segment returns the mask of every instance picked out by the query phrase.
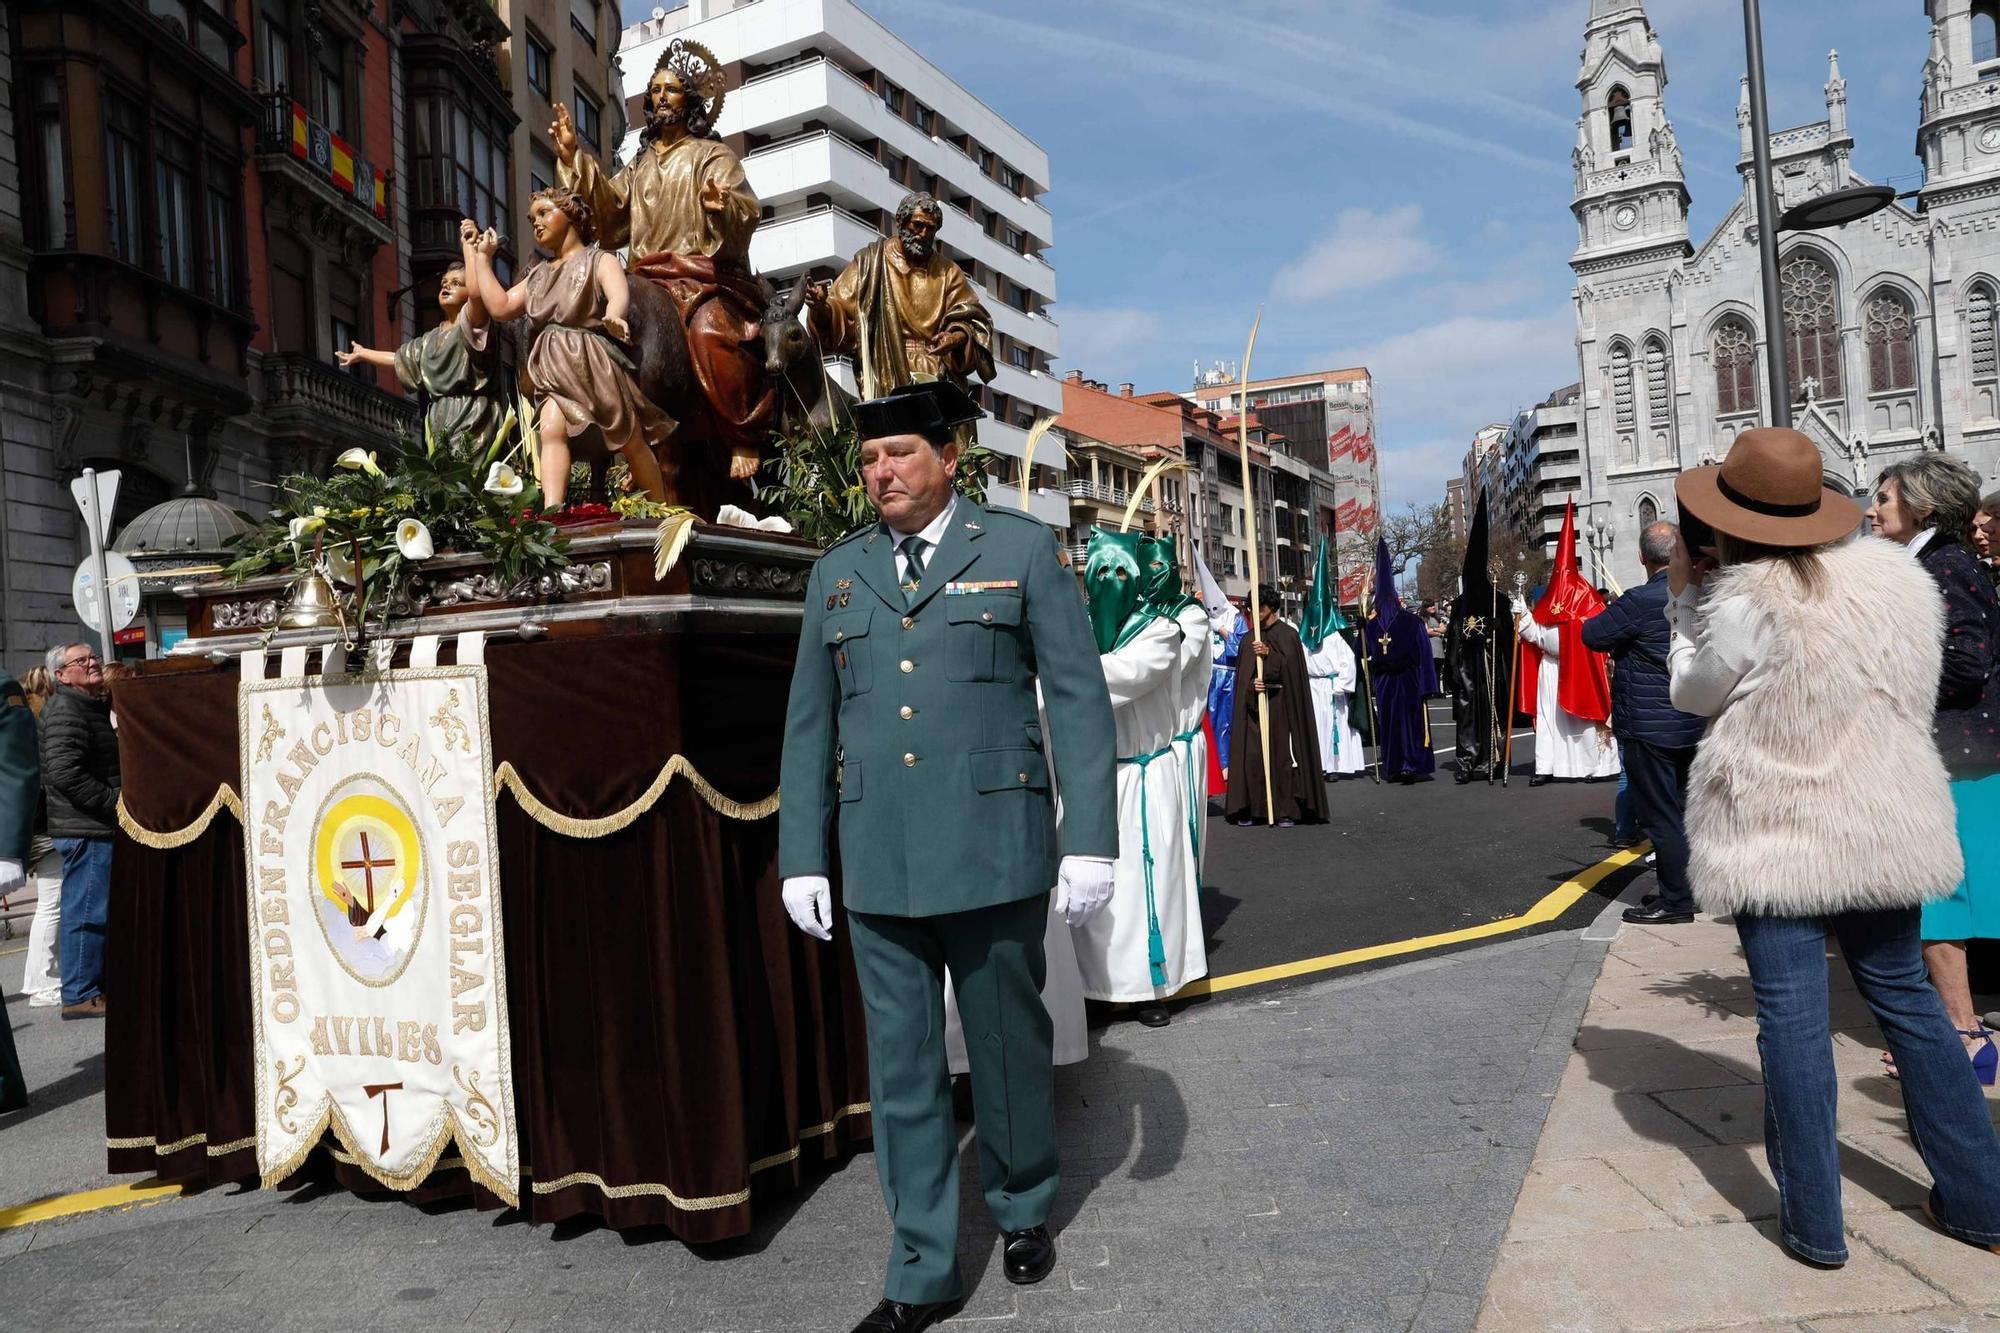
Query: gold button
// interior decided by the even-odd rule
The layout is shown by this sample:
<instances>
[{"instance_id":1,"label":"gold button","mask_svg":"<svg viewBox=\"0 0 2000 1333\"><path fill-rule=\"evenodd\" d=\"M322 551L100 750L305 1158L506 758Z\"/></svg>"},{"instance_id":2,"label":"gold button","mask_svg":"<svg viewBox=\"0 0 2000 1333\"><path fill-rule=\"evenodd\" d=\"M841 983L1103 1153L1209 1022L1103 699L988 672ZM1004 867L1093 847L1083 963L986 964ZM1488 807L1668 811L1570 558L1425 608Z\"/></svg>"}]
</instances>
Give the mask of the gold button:
<instances>
[{"instance_id":1,"label":"gold button","mask_svg":"<svg viewBox=\"0 0 2000 1333\"><path fill-rule=\"evenodd\" d=\"M917 761L917 757L912 753L906 753L903 757L903 761L906 767L914 767Z\"/></svg>"},{"instance_id":2,"label":"gold button","mask_svg":"<svg viewBox=\"0 0 2000 1333\"><path fill-rule=\"evenodd\" d=\"M914 715L914 711L912 707L905 705L900 708L899 715L903 720L910 720Z\"/></svg>"},{"instance_id":3,"label":"gold button","mask_svg":"<svg viewBox=\"0 0 2000 1333\"><path fill-rule=\"evenodd\" d=\"M906 630L912 629L915 623L914 618L909 616L904 616L901 621L902 627Z\"/></svg>"},{"instance_id":4,"label":"gold button","mask_svg":"<svg viewBox=\"0 0 2000 1333\"><path fill-rule=\"evenodd\" d=\"M836 630L836 642L844 641L844 631Z\"/></svg>"},{"instance_id":5,"label":"gold button","mask_svg":"<svg viewBox=\"0 0 2000 1333\"><path fill-rule=\"evenodd\" d=\"M1029 780L1028 774L1026 772L1022 772L1017 775L1020 782L1025 783Z\"/></svg>"},{"instance_id":6,"label":"gold button","mask_svg":"<svg viewBox=\"0 0 2000 1333\"><path fill-rule=\"evenodd\" d=\"M983 612L981 618L983 622L991 622L993 618L991 611L987 612Z\"/></svg>"},{"instance_id":7,"label":"gold button","mask_svg":"<svg viewBox=\"0 0 2000 1333\"><path fill-rule=\"evenodd\" d=\"M907 674L913 672L915 668L914 663L908 659L903 659L899 664L901 672Z\"/></svg>"}]
</instances>

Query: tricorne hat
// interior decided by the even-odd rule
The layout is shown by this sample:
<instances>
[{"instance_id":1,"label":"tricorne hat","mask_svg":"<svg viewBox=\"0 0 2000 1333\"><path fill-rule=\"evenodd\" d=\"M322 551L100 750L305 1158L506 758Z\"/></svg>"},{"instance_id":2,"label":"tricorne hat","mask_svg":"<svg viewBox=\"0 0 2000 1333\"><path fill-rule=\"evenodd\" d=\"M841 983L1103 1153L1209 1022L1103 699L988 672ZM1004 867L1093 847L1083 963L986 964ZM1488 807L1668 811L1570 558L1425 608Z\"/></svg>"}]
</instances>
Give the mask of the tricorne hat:
<instances>
[{"instance_id":1,"label":"tricorne hat","mask_svg":"<svg viewBox=\"0 0 2000 1333\"><path fill-rule=\"evenodd\" d=\"M960 386L947 380L934 380L902 386L881 397L856 403L852 410L859 437L864 440L906 434L931 436L949 432L952 427L978 419L983 414L976 401Z\"/></svg>"},{"instance_id":2,"label":"tricorne hat","mask_svg":"<svg viewBox=\"0 0 2000 1333\"><path fill-rule=\"evenodd\" d=\"M1862 521L1861 509L1849 495L1824 485L1821 454L1807 436L1790 428L1756 428L1740 433L1721 464L1691 469L1678 475L1675 490L1680 506L1721 533L1761 545L1784 547L1815 547L1851 534Z\"/></svg>"}]
</instances>

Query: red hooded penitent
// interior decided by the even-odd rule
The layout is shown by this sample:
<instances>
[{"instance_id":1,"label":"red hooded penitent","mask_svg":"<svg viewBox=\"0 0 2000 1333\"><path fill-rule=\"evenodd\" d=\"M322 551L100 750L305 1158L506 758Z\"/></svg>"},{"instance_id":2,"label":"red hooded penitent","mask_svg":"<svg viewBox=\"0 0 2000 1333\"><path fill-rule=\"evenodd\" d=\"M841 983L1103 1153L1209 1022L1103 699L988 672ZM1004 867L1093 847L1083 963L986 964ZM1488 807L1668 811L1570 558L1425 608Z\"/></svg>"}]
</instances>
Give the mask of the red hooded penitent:
<instances>
[{"instance_id":1,"label":"red hooded penitent","mask_svg":"<svg viewBox=\"0 0 2000 1333\"><path fill-rule=\"evenodd\" d=\"M1604 610L1605 600L1577 569L1574 499L1567 504L1550 583L1531 612L1538 623L1556 628L1560 636L1558 702L1564 710L1585 721L1604 722L1610 718L1611 703L1608 671L1604 655L1585 648L1581 633L1583 623ZM1541 653L1524 642L1521 646L1522 659L1517 707L1530 716L1535 715Z\"/></svg>"}]
</instances>

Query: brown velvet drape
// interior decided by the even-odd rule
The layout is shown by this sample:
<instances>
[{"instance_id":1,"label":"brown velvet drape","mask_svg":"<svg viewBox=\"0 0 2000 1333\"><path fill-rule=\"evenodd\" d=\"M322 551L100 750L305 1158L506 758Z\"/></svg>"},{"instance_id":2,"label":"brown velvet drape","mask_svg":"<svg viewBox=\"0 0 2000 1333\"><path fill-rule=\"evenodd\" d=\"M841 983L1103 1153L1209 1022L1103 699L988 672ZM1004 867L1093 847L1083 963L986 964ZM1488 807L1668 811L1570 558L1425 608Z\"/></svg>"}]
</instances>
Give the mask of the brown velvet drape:
<instances>
[{"instance_id":1,"label":"brown velvet drape","mask_svg":"<svg viewBox=\"0 0 2000 1333\"><path fill-rule=\"evenodd\" d=\"M797 1182L804 1162L843 1157L868 1139L864 1020L845 938L824 946L791 927L778 896L775 819L727 818L678 777L652 805L606 836L577 839L543 826L506 792L498 798L499 850L515 1084L523 1163L522 1210L537 1221L594 1213L616 1228L663 1224L688 1241L717 1241L749 1230L752 1193ZM106 991L116 995L106 1036L109 1168L220 1182L255 1178L252 1044L242 825L225 809L192 841L162 850L120 835L115 852ZM673 756L682 754L723 797L749 806L775 791L793 641L789 636L612 634L490 646L488 658L494 761L510 763L536 799L563 816L597 819L630 809ZM238 788L235 667L123 680L116 692L127 814L154 834L186 828L223 786ZM494 1205L448 1158L420 1195L466 1193ZM335 1167L350 1188L379 1189L352 1167Z\"/></svg>"}]
</instances>

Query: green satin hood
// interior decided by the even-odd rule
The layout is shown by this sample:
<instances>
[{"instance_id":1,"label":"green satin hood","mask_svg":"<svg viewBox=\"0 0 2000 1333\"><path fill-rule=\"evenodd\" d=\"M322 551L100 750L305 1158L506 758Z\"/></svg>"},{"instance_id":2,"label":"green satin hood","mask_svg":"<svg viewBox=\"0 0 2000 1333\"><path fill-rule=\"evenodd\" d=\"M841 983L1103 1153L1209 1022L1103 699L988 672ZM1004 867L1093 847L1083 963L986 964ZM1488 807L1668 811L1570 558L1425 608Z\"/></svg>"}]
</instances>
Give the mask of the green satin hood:
<instances>
[{"instance_id":1,"label":"green satin hood","mask_svg":"<svg viewBox=\"0 0 2000 1333\"><path fill-rule=\"evenodd\" d=\"M1085 567L1084 584L1087 605L1099 654L1111 653L1128 642L1158 613L1145 596L1149 559L1144 543L1149 540L1139 532L1114 532L1098 528L1091 536Z\"/></svg>"}]
</instances>

